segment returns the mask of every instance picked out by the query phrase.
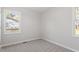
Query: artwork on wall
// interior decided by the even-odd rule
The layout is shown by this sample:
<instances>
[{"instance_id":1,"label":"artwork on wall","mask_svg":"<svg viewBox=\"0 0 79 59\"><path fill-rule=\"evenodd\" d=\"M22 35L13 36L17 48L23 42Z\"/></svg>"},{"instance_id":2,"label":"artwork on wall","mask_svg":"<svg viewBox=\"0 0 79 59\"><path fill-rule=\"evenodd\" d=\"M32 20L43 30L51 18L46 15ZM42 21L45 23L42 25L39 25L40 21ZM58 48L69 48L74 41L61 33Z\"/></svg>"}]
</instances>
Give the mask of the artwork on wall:
<instances>
[{"instance_id":1,"label":"artwork on wall","mask_svg":"<svg viewBox=\"0 0 79 59\"><path fill-rule=\"evenodd\" d=\"M4 12L4 29L5 33L16 33L21 31L20 25L21 17L21 13L17 11L11 10L9 10L5 9Z\"/></svg>"}]
</instances>

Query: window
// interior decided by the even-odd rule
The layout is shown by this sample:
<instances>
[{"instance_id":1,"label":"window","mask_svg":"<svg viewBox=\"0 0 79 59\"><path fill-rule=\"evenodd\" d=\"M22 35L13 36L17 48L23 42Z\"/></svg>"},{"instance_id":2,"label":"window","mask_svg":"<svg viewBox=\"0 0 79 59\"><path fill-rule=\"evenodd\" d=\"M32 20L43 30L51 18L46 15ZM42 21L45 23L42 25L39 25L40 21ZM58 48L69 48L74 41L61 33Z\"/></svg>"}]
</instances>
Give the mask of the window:
<instances>
[{"instance_id":1,"label":"window","mask_svg":"<svg viewBox=\"0 0 79 59\"><path fill-rule=\"evenodd\" d=\"M20 21L21 17L20 12L15 11L13 10L9 10L5 9L4 12L4 29L5 33L13 33L20 32L21 28L20 30Z\"/></svg>"},{"instance_id":2,"label":"window","mask_svg":"<svg viewBox=\"0 0 79 59\"><path fill-rule=\"evenodd\" d=\"M78 36L79 34L79 8L75 8L75 35Z\"/></svg>"}]
</instances>

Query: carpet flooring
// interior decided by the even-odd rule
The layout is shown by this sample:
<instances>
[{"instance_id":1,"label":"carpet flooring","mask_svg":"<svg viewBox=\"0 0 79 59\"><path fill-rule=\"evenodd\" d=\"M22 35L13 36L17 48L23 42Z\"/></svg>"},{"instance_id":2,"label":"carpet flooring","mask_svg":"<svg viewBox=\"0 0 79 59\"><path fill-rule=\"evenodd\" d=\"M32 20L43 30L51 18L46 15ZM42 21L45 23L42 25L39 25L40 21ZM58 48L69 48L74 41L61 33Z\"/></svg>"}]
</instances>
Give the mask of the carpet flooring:
<instances>
[{"instance_id":1,"label":"carpet flooring","mask_svg":"<svg viewBox=\"0 0 79 59\"><path fill-rule=\"evenodd\" d=\"M6 47L1 48L1 52L72 52L72 51L57 45L44 40L40 39L36 40L35 40L23 43L19 44Z\"/></svg>"}]
</instances>

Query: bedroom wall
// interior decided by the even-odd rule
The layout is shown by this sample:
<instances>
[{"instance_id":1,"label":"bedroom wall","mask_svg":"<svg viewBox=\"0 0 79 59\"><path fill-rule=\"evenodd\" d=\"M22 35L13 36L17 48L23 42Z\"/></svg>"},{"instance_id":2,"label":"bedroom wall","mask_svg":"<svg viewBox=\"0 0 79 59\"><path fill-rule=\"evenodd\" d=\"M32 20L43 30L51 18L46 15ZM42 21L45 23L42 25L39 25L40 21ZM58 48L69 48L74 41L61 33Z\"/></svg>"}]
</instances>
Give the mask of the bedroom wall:
<instances>
[{"instance_id":1,"label":"bedroom wall","mask_svg":"<svg viewBox=\"0 0 79 59\"><path fill-rule=\"evenodd\" d=\"M1 7L0 9L0 44L1 42Z\"/></svg>"},{"instance_id":2,"label":"bedroom wall","mask_svg":"<svg viewBox=\"0 0 79 59\"><path fill-rule=\"evenodd\" d=\"M51 9L44 13L41 13L41 17L40 19L40 14L37 13L28 9L29 8L22 8L24 7L20 8L15 8L11 7L13 8L2 8L2 10L5 9L12 9L18 11L20 11L22 14L22 19L21 24L22 22L21 27L22 28L21 31L23 32L19 33L9 34L5 34L3 30L4 26L3 28L3 16L2 19L2 44L7 44L15 42L23 41L26 40L26 41L33 40L36 38L37 39L41 39L39 38L47 40L51 42L56 42L63 45L71 48L75 50L79 51L79 46L78 48L79 42L79 37L76 37L72 35L72 21L74 18L72 11L73 12L74 12L74 8L66 8L68 7L64 8L64 7L57 8L53 7L55 8L49 8ZM41 33L40 31L41 28Z\"/></svg>"},{"instance_id":3,"label":"bedroom wall","mask_svg":"<svg viewBox=\"0 0 79 59\"><path fill-rule=\"evenodd\" d=\"M34 40L35 39L39 39L40 37L40 27L39 29L40 24L40 20L38 19L40 19L40 15L37 13L28 9L29 8L25 8L21 7L23 8L11 7L13 8L7 7L9 8L2 8L2 12L4 9L9 9L21 12L21 33L7 34L4 33L3 28L4 28L3 25L4 25L3 22L3 16L2 19L2 44L7 44L17 42L26 40L27 41ZM3 14L2 13L2 15L3 15Z\"/></svg>"},{"instance_id":4,"label":"bedroom wall","mask_svg":"<svg viewBox=\"0 0 79 59\"><path fill-rule=\"evenodd\" d=\"M68 47L74 50L79 51L79 37L76 37L72 35L72 21L74 18L74 8L68 7L63 8L65 7L60 7L58 8L52 8L48 11L42 15L42 38L51 42L55 42L60 44L66 47Z\"/></svg>"}]
</instances>

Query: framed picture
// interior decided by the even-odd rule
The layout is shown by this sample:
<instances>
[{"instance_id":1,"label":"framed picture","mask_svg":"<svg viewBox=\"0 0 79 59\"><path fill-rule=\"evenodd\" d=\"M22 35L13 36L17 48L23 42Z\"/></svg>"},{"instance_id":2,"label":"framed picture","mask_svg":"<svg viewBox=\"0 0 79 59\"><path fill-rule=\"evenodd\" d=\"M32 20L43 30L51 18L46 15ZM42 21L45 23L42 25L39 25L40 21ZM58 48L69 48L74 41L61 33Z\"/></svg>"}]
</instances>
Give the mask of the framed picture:
<instances>
[{"instance_id":1,"label":"framed picture","mask_svg":"<svg viewBox=\"0 0 79 59\"><path fill-rule=\"evenodd\" d=\"M21 32L20 22L21 20L21 13L19 12L18 11L5 9L4 12L4 32L7 33L17 33Z\"/></svg>"}]
</instances>

